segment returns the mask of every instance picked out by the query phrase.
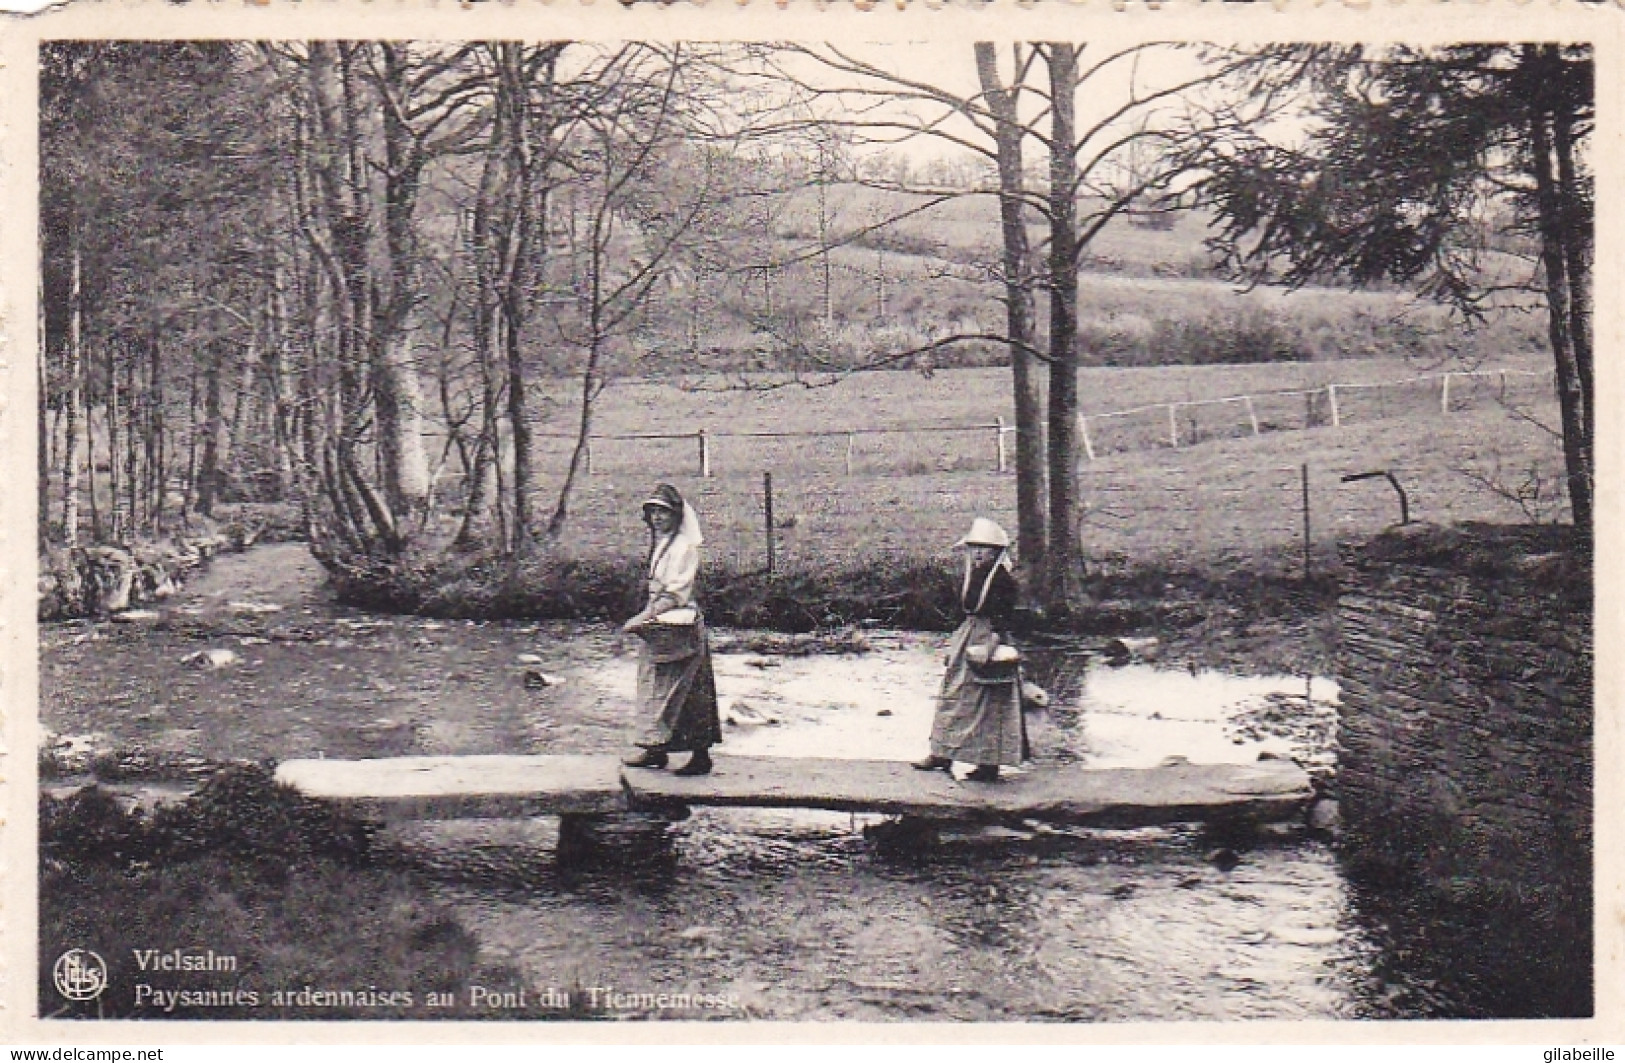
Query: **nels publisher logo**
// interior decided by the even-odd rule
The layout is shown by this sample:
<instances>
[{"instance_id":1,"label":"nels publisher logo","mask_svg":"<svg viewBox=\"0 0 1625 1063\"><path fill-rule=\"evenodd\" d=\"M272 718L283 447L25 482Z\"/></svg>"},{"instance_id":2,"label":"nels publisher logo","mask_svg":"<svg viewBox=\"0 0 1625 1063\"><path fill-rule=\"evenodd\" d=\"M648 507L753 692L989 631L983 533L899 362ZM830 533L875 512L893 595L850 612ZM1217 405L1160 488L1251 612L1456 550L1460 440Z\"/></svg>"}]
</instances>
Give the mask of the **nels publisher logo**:
<instances>
[{"instance_id":1,"label":"nels publisher logo","mask_svg":"<svg viewBox=\"0 0 1625 1063\"><path fill-rule=\"evenodd\" d=\"M108 985L108 972L104 960L94 951L75 948L60 955L53 966L53 980L56 988L63 997L71 1001L87 1001L97 999Z\"/></svg>"}]
</instances>

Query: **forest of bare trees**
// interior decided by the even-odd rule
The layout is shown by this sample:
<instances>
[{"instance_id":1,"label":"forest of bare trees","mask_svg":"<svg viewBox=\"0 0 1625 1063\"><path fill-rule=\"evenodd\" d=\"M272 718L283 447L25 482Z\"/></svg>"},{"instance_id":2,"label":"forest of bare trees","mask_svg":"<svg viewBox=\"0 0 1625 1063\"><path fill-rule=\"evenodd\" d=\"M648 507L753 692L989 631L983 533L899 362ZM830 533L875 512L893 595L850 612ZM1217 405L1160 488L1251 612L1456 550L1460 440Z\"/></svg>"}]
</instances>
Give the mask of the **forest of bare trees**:
<instances>
[{"instance_id":1,"label":"forest of bare trees","mask_svg":"<svg viewBox=\"0 0 1625 1063\"><path fill-rule=\"evenodd\" d=\"M1020 552L1052 605L1076 596L1085 570L1077 530L1077 368L1089 358L1078 321L1078 273L1091 242L1110 222L1203 204L1222 223L1217 240L1238 276L1411 282L1470 311L1482 274L1458 269L1471 198L1511 197L1513 219L1543 241L1532 284L1550 297L1577 519L1588 517L1590 444L1588 56L1557 49L1363 58L1311 47L1244 54L1145 44L1115 53L1063 42L967 49L961 78L908 75L829 47L347 42L56 42L41 49L42 323L38 499L41 544L123 543L162 535L232 499L296 503L317 554L332 565L451 546L520 556L564 535L594 429L595 400L618 378L690 365L709 335L747 336L767 370L834 374L901 365L967 343L1004 350L1014 392ZM969 196L997 202L996 259L984 265L989 316L888 336L887 227L932 205ZM1453 90L1464 128L1490 131L1427 156L1378 153L1383 124L1336 94L1375 69L1395 110ZM860 282L868 338L855 344L840 330L834 251L872 246L875 266ZM538 475L533 426L567 410L575 439L561 476ZM1290 113L1318 113L1329 133L1289 149L1266 142L1270 121ZM886 197L881 214L844 216L836 188L865 187ZM887 145L926 142L960 161L919 166ZM1316 172L1335 176L1344 202L1311 196ZM1450 160L1449 181L1428 185L1429 158ZM1166 57L1161 79L1140 72Z\"/></svg>"},{"instance_id":2,"label":"forest of bare trees","mask_svg":"<svg viewBox=\"0 0 1625 1063\"><path fill-rule=\"evenodd\" d=\"M41 412L40 519L44 541L123 540L155 533L191 512L208 516L222 498L293 499L302 504L313 541L326 553L398 554L448 509L433 493L451 461L460 482L455 539L518 551L563 529L577 461L560 485L537 484L530 452L530 420L538 403L565 402L561 381L575 380L582 447L591 428L592 401L615 373L633 371L653 353L635 338L704 272L704 243L718 240L729 198L740 193L739 131L714 107L721 80L702 59L678 47L492 43L430 48L407 44L314 42L306 45L170 44L54 44L43 51L45 397ZM538 518L538 495L550 488L553 506Z\"/></svg>"}]
</instances>

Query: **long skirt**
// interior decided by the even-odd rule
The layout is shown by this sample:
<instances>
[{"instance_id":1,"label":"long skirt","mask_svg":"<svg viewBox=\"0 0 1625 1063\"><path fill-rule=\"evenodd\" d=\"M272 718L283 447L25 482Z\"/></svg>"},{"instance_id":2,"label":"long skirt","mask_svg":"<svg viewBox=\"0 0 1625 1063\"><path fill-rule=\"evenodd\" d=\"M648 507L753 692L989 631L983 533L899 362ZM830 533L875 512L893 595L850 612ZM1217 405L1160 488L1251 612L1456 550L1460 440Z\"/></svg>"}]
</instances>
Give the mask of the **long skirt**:
<instances>
[{"instance_id":1,"label":"long skirt","mask_svg":"<svg viewBox=\"0 0 1625 1063\"><path fill-rule=\"evenodd\" d=\"M697 650L672 660L672 654L656 652L647 642L641 648L637 675L638 731L635 744L651 751L676 752L704 750L723 741L716 688L708 645L702 621L697 632Z\"/></svg>"},{"instance_id":2,"label":"long skirt","mask_svg":"<svg viewBox=\"0 0 1625 1063\"><path fill-rule=\"evenodd\" d=\"M985 618L970 616L955 633L949 647L948 666L939 695L930 743L932 755L979 765L1019 766L1028 753L1027 739L1022 711L1019 675L1011 680L992 682L977 679L971 671L966 653L972 645L985 644L992 632L992 626Z\"/></svg>"}]
</instances>

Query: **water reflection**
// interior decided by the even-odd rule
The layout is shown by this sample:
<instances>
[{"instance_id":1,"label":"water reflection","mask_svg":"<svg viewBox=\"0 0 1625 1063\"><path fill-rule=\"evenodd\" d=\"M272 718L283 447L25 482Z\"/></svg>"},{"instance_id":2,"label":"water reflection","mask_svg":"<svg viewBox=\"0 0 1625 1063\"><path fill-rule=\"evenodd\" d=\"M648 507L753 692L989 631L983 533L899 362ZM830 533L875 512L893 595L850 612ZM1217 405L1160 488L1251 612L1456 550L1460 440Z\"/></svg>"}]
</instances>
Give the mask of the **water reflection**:
<instances>
[{"instance_id":1,"label":"water reflection","mask_svg":"<svg viewBox=\"0 0 1625 1063\"><path fill-rule=\"evenodd\" d=\"M534 880L439 877L441 895L455 904L497 962L513 964L531 985L682 986L694 991L737 991L755 1016L789 1019L933 1019L1109 1021L1186 1019L1329 1018L1382 1014L1382 988L1371 984L1370 944L1350 920L1348 894L1329 849L1301 837L1244 851L1235 869L1222 871L1205 858L1209 841L1193 828L1085 831L989 844L970 835L908 860L882 859L840 817L794 818L706 811L673 828L680 861L649 876L608 867L573 873L536 867ZM486 862L508 847L529 849L548 840L507 823L419 825L397 841L442 852L482 852Z\"/></svg>"},{"instance_id":2,"label":"water reflection","mask_svg":"<svg viewBox=\"0 0 1625 1063\"><path fill-rule=\"evenodd\" d=\"M1213 671L1192 672L1135 664L1114 667L1086 653L1038 653L1031 655L1030 674L1051 692L1050 708L1028 714L1036 764L1080 762L1092 767L1152 767L1173 756L1199 763L1251 763L1264 755L1328 764L1338 693L1334 681L1296 676L1241 676ZM911 760L924 753L943 667L941 638L893 634L876 638L876 651L864 655L789 658L719 653L713 660L728 726L723 750L734 755ZM585 677L613 697L631 698L635 690L635 664L620 658Z\"/></svg>"},{"instance_id":3,"label":"water reflection","mask_svg":"<svg viewBox=\"0 0 1625 1063\"><path fill-rule=\"evenodd\" d=\"M499 962L512 963L536 987L578 984L736 993L747 1016L781 1019L1055 1020L1080 1021L1346 1017L1387 1013L1383 990L1372 986L1372 944L1351 915L1348 891L1331 849L1293 825L1215 860L1215 841L1196 827L1111 831L1047 827L948 830L932 849L898 855L868 844L861 829L876 818L794 810L701 810L670 829L664 859L645 864L563 867L502 854L552 848L545 828L476 823L420 825L392 836L403 851L440 853L434 877ZM1065 763L1147 767L1171 757L1230 762L1315 753L1317 742L1271 719L1318 720L1335 714L1336 685L1297 677L1250 678L1133 666L1114 669L1077 654L1039 655L1031 670L1052 692L1051 708L1030 718L1038 770L1065 770ZM868 656L806 658L718 655L715 664L726 707L735 709L723 749L730 754L912 760L924 749L942 666L941 638L886 634ZM598 685L607 696L630 697L636 681L631 660L617 659L574 680ZM478 867L458 867L457 853L479 853Z\"/></svg>"}]
</instances>

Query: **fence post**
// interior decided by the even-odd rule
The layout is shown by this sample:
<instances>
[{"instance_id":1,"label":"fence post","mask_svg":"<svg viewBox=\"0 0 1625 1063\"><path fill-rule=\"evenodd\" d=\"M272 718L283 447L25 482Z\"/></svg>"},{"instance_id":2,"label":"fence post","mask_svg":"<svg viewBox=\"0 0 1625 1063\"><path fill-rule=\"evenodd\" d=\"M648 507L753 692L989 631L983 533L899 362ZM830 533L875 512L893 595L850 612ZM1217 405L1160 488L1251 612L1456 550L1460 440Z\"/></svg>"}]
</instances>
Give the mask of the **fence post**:
<instances>
[{"instance_id":1,"label":"fence post","mask_svg":"<svg viewBox=\"0 0 1625 1063\"><path fill-rule=\"evenodd\" d=\"M1079 431L1089 462L1097 459L1087 424L1087 418L1081 412L1078 416Z\"/></svg>"},{"instance_id":2,"label":"fence post","mask_svg":"<svg viewBox=\"0 0 1625 1063\"><path fill-rule=\"evenodd\" d=\"M1253 435L1256 437L1260 434L1260 429L1253 402L1251 395L1244 397L1245 406L1251 426Z\"/></svg>"},{"instance_id":3,"label":"fence post","mask_svg":"<svg viewBox=\"0 0 1625 1063\"><path fill-rule=\"evenodd\" d=\"M771 576L775 569L775 536L773 508L772 472L764 472L763 479L766 544L767 573Z\"/></svg>"},{"instance_id":4,"label":"fence post","mask_svg":"<svg viewBox=\"0 0 1625 1063\"><path fill-rule=\"evenodd\" d=\"M699 474L700 478L709 478L711 474L710 454L706 430L702 427L696 434L698 446Z\"/></svg>"},{"instance_id":5,"label":"fence post","mask_svg":"<svg viewBox=\"0 0 1625 1063\"><path fill-rule=\"evenodd\" d=\"M849 431L846 436L846 445L844 457L844 461L845 475L849 477L853 474L853 463L855 443L855 434Z\"/></svg>"},{"instance_id":6,"label":"fence post","mask_svg":"<svg viewBox=\"0 0 1625 1063\"><path fill-rule=\"evenodd\" d=\"M1442 375L1441 400L1441 414L1447 414L1450 412L1450 387L1451 373L1445 371Z\"/></svg>"},{"instance_id":7,"label":"fence post","mask_svg":"<svg viewBox=\"0 0 1625 1063\"><path fill-rule=\"evenodd\" d=\"M1301 467L1303 541L1303 578L1306 583L1310 579L1311 559L1311 525L1310 504L1309 465L1305 462Z\"/></svg>"},{"instance_id":8,"label":"fence post","mask_svg":"<svg viewBox=\"0 0 1625 1063\"><path fill-rule=\"evenodd\" d=\"M1006 464L1005 423L1003 417L999 416L996 420L996 437L997 473L1006 473Z\"/></svg>"},{"instance_id":9,"label":"fence post","mask_svg":"<svg viewBox=\"0 0 1625 1063\"><path fill-rule=\"evenodd\" d=\"M1336 394L1337 384L1329 384L1326 389L1328 394L1331 417L1333 427L1340 427L1340 414Z\"/></svg>"},{"instance_id":10,"label":"fence post","mask_svg":"<svg viewBox=\"0 0 1625 1063\"><path fill-rule=\"evenodd\" d=\"M1170 403L1168 406L1168 418L1170 446L1177 449L1179 445L1179 438L1176 413L1177 403Z\"/></svg>"}]
</instances>

